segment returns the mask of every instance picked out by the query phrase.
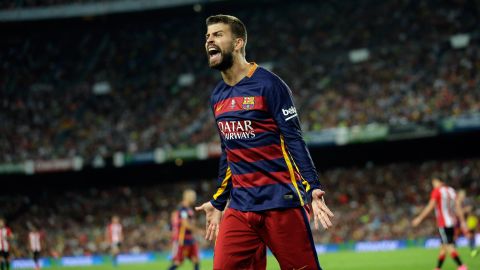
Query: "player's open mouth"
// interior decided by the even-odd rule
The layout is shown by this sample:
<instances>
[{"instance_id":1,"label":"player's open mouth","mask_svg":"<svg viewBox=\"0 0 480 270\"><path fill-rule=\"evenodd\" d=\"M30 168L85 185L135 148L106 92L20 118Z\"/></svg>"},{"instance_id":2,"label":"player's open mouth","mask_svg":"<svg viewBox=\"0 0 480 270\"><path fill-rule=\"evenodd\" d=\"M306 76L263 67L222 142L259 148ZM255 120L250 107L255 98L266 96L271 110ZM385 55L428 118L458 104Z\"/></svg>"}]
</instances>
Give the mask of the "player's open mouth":
<instances>
[{"instance_id":1,"label":"player's open mouth","mask_svg":"<svg viewBox=\"0 0 480 270\"><path fill-rule=\"evenodd\" d=\"M214 61L219 60L221 56L221 52L218 47L215 47L213 46L208 48L208 53L210 61Z\"/></svg>"}]
</instances>

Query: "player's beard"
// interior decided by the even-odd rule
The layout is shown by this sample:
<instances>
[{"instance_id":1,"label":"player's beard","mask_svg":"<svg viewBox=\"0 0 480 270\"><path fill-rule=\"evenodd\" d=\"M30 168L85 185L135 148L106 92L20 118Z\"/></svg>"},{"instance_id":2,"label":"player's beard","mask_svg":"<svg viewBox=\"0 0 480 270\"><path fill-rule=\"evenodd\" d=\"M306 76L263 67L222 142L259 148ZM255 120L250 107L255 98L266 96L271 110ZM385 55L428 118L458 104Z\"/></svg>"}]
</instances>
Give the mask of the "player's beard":
<instances>
[{"instance_id":1,"label":"player's beard","mask_svg":"<svg viewBox=\"0 0 480 270\"><path fill-rule=\"evenodd\" d=\"M221 60L219 63L215 64L211 64L209 60L209 67L220 71L224 71L232 67L234 62L233 54L234 46L232 41L231 47L228 50L224 51L220 50L221 56ZM207 52L207 57L211 57L208 54Z\"/></svg>"}]
</instances>

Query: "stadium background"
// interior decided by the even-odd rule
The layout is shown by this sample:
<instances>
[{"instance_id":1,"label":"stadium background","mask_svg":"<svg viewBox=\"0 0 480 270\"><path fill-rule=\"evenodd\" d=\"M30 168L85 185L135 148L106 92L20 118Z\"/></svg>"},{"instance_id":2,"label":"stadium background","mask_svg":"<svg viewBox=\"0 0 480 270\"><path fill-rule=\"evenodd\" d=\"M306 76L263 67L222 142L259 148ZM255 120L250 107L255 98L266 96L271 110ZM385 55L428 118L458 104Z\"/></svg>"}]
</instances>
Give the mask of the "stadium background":
<instances>
[{"instance_id":1,"label":"stadium background","mask_svg":"<svg viewBox=\"0 0 480 270\"><path fill-rule=\"evenodd\" d=\"M104 1L29 0L1 2L0 107L0 212L16 235L13 253L17 258L27 258L26 235L28 222L40 225L46 237L45 264L59 267L63 264L92 263L109 269L103 232L110 216L118 213L126 230L123 250L126 261L154 261L149 264L120 265L120 269L141 269L168 263L170 213L178 204L183 188L197 189L199 202L209 199L214 189L219 150L217 135L208 105L208 95L220 76L207 68L204 50L204 19L210 14L225 13L236 15L246 23L249 34L247 58L278 73L293 89L306 139L326 189L328 203L337 214L333 230L315 232L314 237L328 269L406 269L434 268L435 250L423 248L439 245L433 217L417 229L412 229L408 222L428 200L430 175L439 174L457 189L466 189L471 204L478 205L480 192L480 98L479 1L357 1ZM211 244L199 239L206 257L211 256ZM480 264L461 252L471 269ZM351 251L376 251L390 249L400 251L357 253ZM204 224L200 215L197 223Z\"/></svg>"}]
</instances>

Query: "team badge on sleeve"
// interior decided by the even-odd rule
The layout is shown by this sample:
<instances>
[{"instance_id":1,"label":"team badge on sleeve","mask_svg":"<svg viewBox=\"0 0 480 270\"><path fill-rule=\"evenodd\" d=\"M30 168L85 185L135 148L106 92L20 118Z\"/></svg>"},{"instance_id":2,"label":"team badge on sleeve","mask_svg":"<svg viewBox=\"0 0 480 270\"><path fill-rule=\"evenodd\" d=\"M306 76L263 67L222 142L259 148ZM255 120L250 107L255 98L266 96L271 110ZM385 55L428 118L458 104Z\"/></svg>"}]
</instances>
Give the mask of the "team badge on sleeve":
<instances>
[{"instance_id":1,"label":"team badge on sleeve","mask_svg":"<svg viewBox=\"0 0 480 270\"><path fill-rule=\"evenodd\" d=\"M254 108L255 104L255 97L244 97L243 100L242 108L246 110L250 110Z\"/></svg>"}]
</instances>

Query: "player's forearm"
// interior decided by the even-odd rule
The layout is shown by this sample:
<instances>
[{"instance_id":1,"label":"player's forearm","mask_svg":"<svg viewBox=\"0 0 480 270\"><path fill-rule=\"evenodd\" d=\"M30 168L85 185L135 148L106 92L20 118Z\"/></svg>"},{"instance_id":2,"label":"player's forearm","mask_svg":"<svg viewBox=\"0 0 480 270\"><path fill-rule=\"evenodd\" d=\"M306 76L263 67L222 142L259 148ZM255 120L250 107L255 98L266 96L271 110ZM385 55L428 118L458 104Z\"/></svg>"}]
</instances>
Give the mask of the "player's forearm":
<instances>
[{"instance_id":1,"label":"player's forearm","mask_svg":"<svg viewBox=\"0 0 480 270\"><path fill-rule=\"evenodd\" d=\"M284 136L285 143L288 150L292 157L294 162L293 166L295 166L299 171L303 179L307 181L309 186L308 191L310 192L314 189L321 188L321 186L317 172L314 164L306 144L300 134L297 136Z\"/></svg>"},{"instance_id":2,"label":"player's forearm","mask_svg":"<svg viewBox=\"0 0 480 270\"><path fill-rule=\"evenodd\" d=\"M212 205L216 208L221 211L225 208L228 199L230 195L231 187L232 189L231 179L232 173L227 161L227 157L224 145L222 141L221 146L222 152L219 161L219 166L217 182L217 188L210 201Z\"/></svg>"},{"instance_id":3,"label":"player's forearm","mask_svg":"<svg viewBox=\"0 0 480 270\"><path fill-rule=\"evenodd\" d=\"M432 211L434 207L434 203L429 202L429 203L422 211L418 217L418 218L422 220L425 219L428 214Z\"/></svg>"}]
</instances>

